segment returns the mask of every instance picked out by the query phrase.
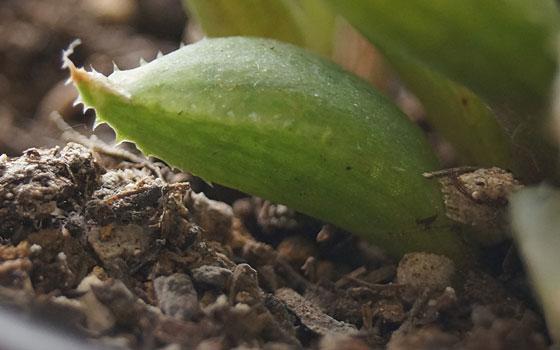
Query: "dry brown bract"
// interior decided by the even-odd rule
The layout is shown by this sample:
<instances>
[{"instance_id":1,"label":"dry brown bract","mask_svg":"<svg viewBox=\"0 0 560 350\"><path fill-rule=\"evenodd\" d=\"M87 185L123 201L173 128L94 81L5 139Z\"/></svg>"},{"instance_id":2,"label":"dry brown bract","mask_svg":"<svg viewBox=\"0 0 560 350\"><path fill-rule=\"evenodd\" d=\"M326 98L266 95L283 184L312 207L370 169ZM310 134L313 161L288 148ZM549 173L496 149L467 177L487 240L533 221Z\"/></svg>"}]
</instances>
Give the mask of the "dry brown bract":
<instances>
[{"instance_id":1,"label":"dry brown bract","mask_svg":"<svg viewBox=\"0 0 560 350\"><path fill-rule=\"evenodd\" d=\"M487 245L495 244L506 237L503 231L506 222L505 217L508 205L508 195L522 188L521 184L516 180L511 172L495 167L484 169L478 169L470 167L448 169L423 175L428 178L437 178L440 183L446 209L446 215L452 220L484 229L492 230L491 234L477 235L477 239Z\"/></svg>"}]
</instances>

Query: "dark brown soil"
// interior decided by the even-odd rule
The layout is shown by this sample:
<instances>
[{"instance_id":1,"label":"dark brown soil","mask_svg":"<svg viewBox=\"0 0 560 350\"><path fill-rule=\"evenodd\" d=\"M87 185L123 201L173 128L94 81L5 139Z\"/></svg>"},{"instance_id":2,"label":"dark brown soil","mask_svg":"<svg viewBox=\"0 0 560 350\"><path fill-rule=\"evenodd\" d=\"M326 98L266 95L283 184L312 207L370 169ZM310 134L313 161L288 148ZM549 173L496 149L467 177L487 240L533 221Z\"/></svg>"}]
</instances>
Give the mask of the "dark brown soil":
<instances>
[{"instance_id":1,"label":"dark brown soil","mask_svg":"<svg viewBox=\"0 0 560 350\"><path fill-rule=\"evenodd\" d=\"M486 249L480 269L459 272L446 257L412 252L399 262L389 261L378 248L283 206L216 186L211 188L189 175L143 158L132 149L118 149L63 128L66 122L87 135L93 117L71 107L76 92L62 83L68 74L60 69L60 52L77 36L83 41L75 57L79 64L93 64L98 71L111 73L113 58L122 69L136 66L139 58L153 59L158 51L172 51L183 38L186 19L177 0L112 1L108 12L93 9L94 0L5 0L0 3L0 152L0 189L0 349L325 349L547 349L550 345L543 319L530 295L518 258L508 242ZM55 109L63 116L56 127L48 117ZM96 131L101 139L112 140L109 128ZM114 4L137 4L131 10Z\"/></svg>"}]
</instances>

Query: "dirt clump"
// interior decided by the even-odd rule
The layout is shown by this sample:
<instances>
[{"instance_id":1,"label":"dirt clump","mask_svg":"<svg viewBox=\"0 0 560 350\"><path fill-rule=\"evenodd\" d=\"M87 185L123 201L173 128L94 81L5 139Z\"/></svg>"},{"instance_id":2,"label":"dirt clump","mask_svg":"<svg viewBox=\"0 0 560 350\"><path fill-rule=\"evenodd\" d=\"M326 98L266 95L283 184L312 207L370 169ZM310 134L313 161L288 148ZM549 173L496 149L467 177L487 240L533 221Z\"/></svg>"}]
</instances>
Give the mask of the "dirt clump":
<instances>
[{"instance_id":1,"label":"dirt clump","mask_svg":"<svg viewBox=\"0 0 560 350\"><path fill-rule=\"evenodd\" d=\"M527 303L513 296L498 278L476 270L459 278L452 262L446 257L423 253L408 253L398 265L377 254L378 250L331 227L296 233L290 224L278 240L258 241L250 230L251 217L240 218L230 205L193 192L188 183L172 181L185 179L160 164L146 167L141 164L118 163L118 168L106 166L113 155L101 154L78 144L69 144L64 148L30 149L20 157L10 158L3 155L0 177L1 209L5 218L0 227L0 296L4 304L20 309L56 312L69 328L105 348L134 349L205 349L257 348L264 349L331 349L334 343L341 348L407 348L413 344L453 349L476 348L482 344L496 348L543 348L549 345L542 319ZM262 221L257 236L270 229L269 223ZM340 254L355 252L353 259L341 259ZM271 204L253 198L252 202L270 208ZM318 227L312 222L297 227Z\"/></svg>"}]
</instances>

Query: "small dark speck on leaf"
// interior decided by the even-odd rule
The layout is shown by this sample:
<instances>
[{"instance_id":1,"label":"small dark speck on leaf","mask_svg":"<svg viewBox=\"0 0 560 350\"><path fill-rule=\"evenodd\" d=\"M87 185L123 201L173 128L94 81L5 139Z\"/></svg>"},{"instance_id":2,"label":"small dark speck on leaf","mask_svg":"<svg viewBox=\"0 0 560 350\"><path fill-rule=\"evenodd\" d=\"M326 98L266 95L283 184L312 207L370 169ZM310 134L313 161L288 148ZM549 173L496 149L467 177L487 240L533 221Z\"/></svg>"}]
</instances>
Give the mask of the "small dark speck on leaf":
<instances>
[{"instance_id":1,"label":"small dark speck on leaf","mask_svg":"<svg viewBox=\"0 0 560 350\"><path fill-rule=\"evenodd\" d=\"M424 225L425 230L426 229L430 228L430 226L436 219L438 215L437 214L432 216L424 218L420 218L415 220L417 224L422 225Z\"/></svg>"},{"instance_id":2,"label":"small dark speck on leaf","mask_svg":"<svg viewBox=\"0 0 560 350\"><path fill-rule=\"evenodd\" d=\"M461 99L461 103L463 106L467 106L469 102L467 98L466 97L462 97Z\"/></svg>"},{"instance_id":3,"label":"small dark speck on leaf","mask_svg":"<svg viewBox=\"0 0 560 350\"><path fill-rule=\"evenodd\" d=\"M183 112L183 110L182 110L178 112L178 115L181 115Z\"/></svg>"},{"instance_id":4,"label":"small dark speck on leaf","mask_svg":"<svg viewBox=\"0 0 560 350\"><path fill-rule=\"evenodd\" d=\"M351 170L352 168L352 167L348 165L344 168L347 170Z\"/></svg>"}]
</instances>

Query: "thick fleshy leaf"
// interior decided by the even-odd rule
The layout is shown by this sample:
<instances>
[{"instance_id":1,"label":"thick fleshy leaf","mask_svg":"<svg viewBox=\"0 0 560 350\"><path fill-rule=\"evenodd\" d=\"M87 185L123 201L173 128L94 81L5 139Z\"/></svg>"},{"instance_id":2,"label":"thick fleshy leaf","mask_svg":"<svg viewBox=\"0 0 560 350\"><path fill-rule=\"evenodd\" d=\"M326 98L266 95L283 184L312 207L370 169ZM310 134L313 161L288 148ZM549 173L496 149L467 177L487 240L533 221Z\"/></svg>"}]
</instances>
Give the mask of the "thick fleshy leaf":
<instances>
[{"instance_id":1,"label":"thick fleshy leaf","mask_svg":"<svg viewBox=\"0 0 560 350\"><path fill-rule=\"evenodd\" d=\"M420 99L427 111L430 120L437 130L455 146L462 161L471 165L480 165L486 167L497 166L517 171L523 168L515 163L512 154L512 149L509 140L489 109L480 99L467 89L424 67L413 60L402 58L400 62L394 57L393 63L401 77ZM213 36L250 35L278 39L294 43L320 53L329 53L333 45L334 15L326 8L324 0L302 0L295 7L293 2L283 2L293 11L274 11L269 0L261 1L259 5L251 4L254 12L255 6L260 6L259 18L267 27L257 28L250 11L242 11L245 1L195 0L186 0L185 2L202 25L208 35ZM294 32L284 32L282 28L271 25L283 15L287 17L283 23L292 23L293 28L304 27L304 40L298 40L299 36ZM240 13L232 14L231 7L238 9ZM299 21L294 21L294 14L299 14Z\"/></svg>"},{"instance_id":2,"label":"thick fleshy leaf","mask_svg":"<svg viewBox=\"0 0 560 350\"><path fill-rule=\"evenodd\" d=\"M329 57L333 49L334 32L335 22L335 14L324 0L298 0L297 2L301 9L303 14L302 28L304 28L305 38L304 47Z\"/></svg>"},{"instance_id":3,"label":"thick fleshy leaf","mask_svg":"<svg viewBox=\"0 0 560 350\"><path fill-rule=\"evenodd\" d=\"M541 300L542 307L546 317L550 333L558 344L560 340L560 275L557 270L560 265L560 215L560 191L549 186L541 185L541 187L526 189L516 194L511 199L511 208L510 213L516 242L527 266L529 272L534 282L535 287Z\"/></svg>"},{"instance_id":4,"label":"thick fleshy leaf","mask_svg":"<svg viewBox=\"0 0 560 350\"><path fill-rule=\"evenodd\" d=\"M270 38L310 48L317 52L328 55L331 49L334 16L329 7L325 5L324 0L208 0L183 0L184 5L194 17L198 20L206 34L210 37L247 36Z\"/></svg>"},{"instance_id":5,"label":"thick fleshy leaf","mask_svg":"<svg viewBox=\"0 0 560 350\"><path fill-rule=\"evenodd\" d=\"M524 110L534 111L542 108L546 100L556 67L556 47L560 18L555 2L551 0L420 0L411 2L403 0L384 1L380 0L363 0L347 1L329 0L332 5L381 49L387 52L397 52L418 60L460 82L493 101L506 105L520 107Z\"/></svg>"},{"instance_id":6,"label":"thick fleshy leaf","mask_svg":"<svg viewBox=\"0 0 560 350\"><path fill-rule=\"evenodd\" d=\"M483 0L461 1L423 0L411 2L399 0L395 1L371 1L367 0L343 1L328 0L334 8L344 16L385 54L399 72L404 72L405 82L413 86L424 71L434 70L468 87L480 95L492 108L511 145L514 154L515 166L525 181L533 181L549 176L555 176L555 151L542 135L543 121L538 119L546 113L550 88L556 67L556 48L560 18L554 0ZM419 95L429 94L432 87L428 85L413 90ZM413 75L408 63L425 65ZM460 124L461 119L449 114L452 125ZM477 139L498 133L494 130L477 135ZM447 135L451 142L461 146L462 142L457 142ZM494 122L484 122L489 127Z\"/></svg>"},{"instance_id":7,"label":"thick fleshy leaf","mask_svg":"<svg viewBox=\"0 0 560 350\"><path fill-rule=\"evenodd\" d=\"M279 40L297 44L303 44L303 35L297 22L297 14L293 13L293 9L287 1L273 1L251 0L236 1L224 0L183 0L184 4L199 21L207 35L214 37L241 35L246 36L272 36ZM270 18L269 13L275 13L278 15L274 19Z\"/></svg>"},{"instance_id":8,"label":"thick fleshy leaf","mask_svg":"<svg viewBox=\"0 0 560 350\"><path fill-rule=\"evenodd\" d=\"M518 174L522 173L524 169L523 162L527 160L518 160L513 155L513 145L491 110L478 96L468 89L451 81L440 74L426 67L417 61L400 56L391 56L392 65L406 85L420 100L426 111L426 116L436 130L450 142L455 148L461 161L466 164L487 167L496 166L514 171Z\"/></svg>"},{"instance_id":9,"label":"thick fleshy leaf","mask_svg":"<svg viewBox=\"0 0 560 350\"><path fill-rule=\"evenodd\" d=\"M108 77L75 69L67 58L75 82L85 104L96 109L99 122L107 122L116 130L119 139L133 140L144 152L166 160L169 164L192 172L206 179L281 203L370 239L396 256L411 251L428 251L446 254L461 263L466 261L468 253L461 239L451 232L449 222L445 217L441 195L437 184L424 178L421 174L438 168L434 155L421 130L387 99L375 91L371 86L328 60L299 48L272 40L234 37L223 39L207 39L185 47L138 68L127 71L117 71Z\"/></svg>"}]
</instances>

